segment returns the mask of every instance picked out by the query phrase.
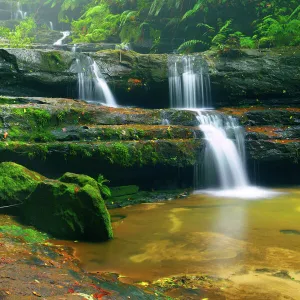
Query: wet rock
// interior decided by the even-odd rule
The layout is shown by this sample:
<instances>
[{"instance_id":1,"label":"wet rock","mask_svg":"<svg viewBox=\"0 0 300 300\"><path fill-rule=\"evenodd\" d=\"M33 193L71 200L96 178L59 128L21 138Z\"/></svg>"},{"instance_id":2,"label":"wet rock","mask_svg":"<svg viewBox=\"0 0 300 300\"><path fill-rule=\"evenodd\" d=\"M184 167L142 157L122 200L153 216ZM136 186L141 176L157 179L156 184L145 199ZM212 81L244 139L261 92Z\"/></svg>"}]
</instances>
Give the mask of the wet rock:
<instances>
[{"instance_id":1,"label":"wet rock","mask_svg":"<svg viewBox=\"0 0 300 300\"><path fill-rule=\"evenodd\" d=\"M111 196L113 197L117 197L127 195L131 195L135 194L139 191L139 187L135 185L131 185L127 186L122 186L111 188Z\"/></svg>"},{"instance_id":2,"label":"wet rock","mask_svg":"<svg viewBox=\"0 0 300 300\"><path fill-rule=\"evenodd\" d=\"M113 236L109 215L106 209L105 205L98 188L89 184L85 184L86 176L82 182L82 176L77 176L73 174L67 174L62 178L66 180L80 182L81 186L76 184L66 183L55 180L47 180L40 182L34 192L25 201L22 207L21 215L22 219L26 224L33 225L39 229L49 233L55 237L70 239L81 239L95 241L104 241L112 238ZM92 179L87 180L92 182Z\"/></svg>"},{"instance_id":3,"label":"wet rock","mask_svg":"<svg viewBox=\"0 0 300 300\"><path fill-rule=\"evenodd\" d=\"M300 235L300 230L293 230L289 229L291 230L280 230L281 233L288 235Z\"/></svg>"},{"instance_id":4,"label":"wet rock","mask_svg":"<svg viewBox=\"0 0 300 300\"><path fill-rule=\"evenodd\" d=\"M11 162L4 162L0 164L0 206L7 206L16 204L20 204L33 192L36 187L44 178L43 176L24 167L15 163Z\"/></svg>"},{"instance_id":5,"label":"wet rock","mask_svg":"<svg viewBox=\"0 0 300 300\"><path fill-rule=\"evenodd\" d=\"M292 277L289 275L288 271L284 270L283 270L281 271L280 271L276 273L273 274L274 277L277 277L285 279L290 279L291 281Z\"/></svg>"}]
</instances>

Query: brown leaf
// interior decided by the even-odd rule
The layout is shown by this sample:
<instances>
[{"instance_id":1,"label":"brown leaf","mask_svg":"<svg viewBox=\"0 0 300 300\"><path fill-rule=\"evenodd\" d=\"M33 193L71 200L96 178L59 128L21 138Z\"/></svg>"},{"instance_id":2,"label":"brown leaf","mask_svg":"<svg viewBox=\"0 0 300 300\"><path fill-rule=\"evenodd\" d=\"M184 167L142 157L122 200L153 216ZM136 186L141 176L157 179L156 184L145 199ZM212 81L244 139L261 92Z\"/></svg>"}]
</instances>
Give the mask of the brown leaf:
<instances>
[{"instance_id":1,"label":"brown leaf","mask_svg":"<svg viewBox=\"0 0 300 300\"><path fill-rule=\"evenodd\" d=\"M32 294L38 297L43 297L35 291L31 292L34 293Z\"/></svg>"}]
</instances>

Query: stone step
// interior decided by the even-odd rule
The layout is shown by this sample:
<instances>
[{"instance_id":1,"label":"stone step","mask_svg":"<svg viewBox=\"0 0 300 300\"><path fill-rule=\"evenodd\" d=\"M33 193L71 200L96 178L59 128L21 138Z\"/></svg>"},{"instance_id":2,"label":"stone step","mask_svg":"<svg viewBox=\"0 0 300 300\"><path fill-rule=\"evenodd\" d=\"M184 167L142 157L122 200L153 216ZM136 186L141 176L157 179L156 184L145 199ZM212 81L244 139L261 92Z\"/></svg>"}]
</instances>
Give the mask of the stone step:
<instances>
[{"instance_id":1,"label":"stone step","mask_svg":"<svg viewBox=\"0 0 300 300\"><path fill-rule=\"evenodd\" d=\"M161 165L182 167L195 165L199 151L203 145L202 141L198 139L164 139L166 140L136 141L108 142L59 142L37 143L9 142L4 142L0 143L0 161L4 161L14 157L15 161L25 160L46 161L51 161L55 158L61 160L71 160L75 158L82 161L91 160L97 165L104 163L121 167L142 166L150 166Z\"/></svg>"}]
</instances>

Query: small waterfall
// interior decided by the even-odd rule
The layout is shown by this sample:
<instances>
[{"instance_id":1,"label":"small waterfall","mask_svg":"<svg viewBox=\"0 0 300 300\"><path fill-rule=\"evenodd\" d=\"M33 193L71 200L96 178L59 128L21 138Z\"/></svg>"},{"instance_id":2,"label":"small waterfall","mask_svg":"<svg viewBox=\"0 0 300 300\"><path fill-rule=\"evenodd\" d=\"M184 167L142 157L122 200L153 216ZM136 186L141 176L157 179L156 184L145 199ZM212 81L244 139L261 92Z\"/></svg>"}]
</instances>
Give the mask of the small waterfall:
<instances>
[{"instance_id":1,"label":"small waterfall","mask_svg":"<svg viewBox=\"0 0 300 300\"><path fill-rule=\"evenodd\" d=\"M63 45L63 41L69 36L70 36L71 32L69 31L62 31L64 32L60 32L64 35L52 45L57 46L61 46Z\"/></svg>"},{"instance_id":2,"label":"small waterfall","mask_svg":"<svg viewBox=\"0 0 300 300\"><path fill-rule=\"evenodd\" d=\"M22 8L21 3L19 2L17 2L17 6L15 14L15 19L20 19L22 20L26 18L27 16L27 12L23 11Z\"/></svg>"},{"instance_id":3,"label":"small waterfall","mask_svg":"<svg viewBox=\"0 0 300 300\"><path fill-rule=\"evenodd\" d=\"M53 22L51 21L49 21L49 28L52 30L54 30Z\"/></svg>"},{"instance_id":4,"label":"small waterfall","mask_svg":"<svg viewBox=\"0 0 300 300\"><path fill-rule=\"evenodd\" d=\"M196 189L207 187L217 187L224 191L235 190L246 190L249 186L245 163L245 154L244 131L235 118L210 110L204 110L211 106L211 90L209 72L208 67L204 60L201 56L177 56L171 55L168 60L169 74L169 84L171 107L189 109L196 112L200 130L203 132L206 143L205 152L200 154L199 161L194 170L195 186Z\"/></svg>"},{"instance_id":5,"label":"small waterfall","mask_svg":"<svg viewBox=\"0 0 300 300\"><path fill-rule=\"evenodd\" d=\"M207 186L220 186L223 190L236 189L245 189L249 184L245 168L245 164L244 160L245 156L244 143L244 137L242 128L238 126L237 122L234 118L213 112L197 111L197 118L200 124L199 127L204 134L205 139L207 143L204 155L204 163L200 167L200 171L203 167L204 178ZM196 188L199 188L199 182L195 182ZM195 171L199 173L199 169Z\"/></svg>"},{"instance_id":6,"label":"small waterfall","mask_svg":"<svg viewBox=\"0 0 300 300\"><path fill-rule=\"evenodd\" d=\"M169 86L171 106L173 108L196 108L211 107L211 94L210 79L207 65L204 59L200 56L194 56L190 55L186 56L171 55L168 59L169 75Z\"/></svg>"},{"instance_id":7,"label":"small waterfall","mask_svg":"<svg viewBox=\"0 0 300 300\"><path fill-rule=\"evenodd\" d=\"M167 119L162 119L162 125L170 125L170 121Z\"/></svg>"},{"instance_id":8,"label":"small waterfall","mask_svg":"<svg viewBox=\"0 0 300 300\"><path fill-rule=\"evenodd\" d=\"M98 66L96 62L89 56L82 54L77 54L76 60L71 69L78 74L78 93L79 99L89 102L97 103L106 105L112 107L117 107L117 103ZM76 44L72 48L72 52L76 53L77 49Z\"/></svg>"}]
</instances>

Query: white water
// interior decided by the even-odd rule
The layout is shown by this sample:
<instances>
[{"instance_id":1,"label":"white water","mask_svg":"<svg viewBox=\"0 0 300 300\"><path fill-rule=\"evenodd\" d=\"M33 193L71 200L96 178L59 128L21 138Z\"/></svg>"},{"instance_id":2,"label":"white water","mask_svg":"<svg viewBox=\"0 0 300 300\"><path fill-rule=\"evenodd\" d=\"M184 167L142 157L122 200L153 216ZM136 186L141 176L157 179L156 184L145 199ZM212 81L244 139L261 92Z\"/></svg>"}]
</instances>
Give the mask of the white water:
<instances>
[{"instance_id":1,"label":"white water","mask_svg":"<svg viewBox=\"0 0 300 300\"><path fill-rule=\"evenodd\" d=\"M51 21L49 21L49 26L51 30L54 30L53 22Z\"/></svg>"},{"instance_id":2,"label":"white water","mask_svg":"<svg viewBox=\"0 0 300 300\"><path fill-rule=\"evenodd\" d=\"M197 118L200 124L199 126L203 133L207 143L205 158L207 158L204 162L204 174L208 177L215 168L217 174L218 184L224 191L232 188L246 188L249 184L242 156L239 152L238 148L232 139L236 141L238 145L244 145L244 138L242 134L235 134L239 131L235 130L236 124L232 118L215 113L199 111ZM207 178L207 181L211 183L214 178ZM231 133L232 137L229 137L229 133ZM210 155L212 159L208 159Z\"/></svg>"},{"instance_id":3,"label":"white water","mask_svg":"<svg viewBox=\"0 0 300 300\"><path fill-rule=\"evenodd\" d=\"M92 58L88 56L83 54L79 54L76 58L75 64L72 66L72 70L78 74L78 93L79 99L89 102L96 103L112 107L118 107L117 103L98 66L96 62ZM76 52L77 47L75 44L72 49L73 52Z\"/></svg>"},{"instance_id":4,"label":"white water","mask_svg":"<svg viewBox=\"0 0 300 300\"><path fill-rule=\"evenodd\" d=\"M63 35L60 39L56 41L53 45L57 46L61 46L63 45L63 41L71 34L70 31L65 31L61 32Z\"/></svg>"},{"instance_id":5,"label":"white water","mask_svg":"<svg viewBox=\"0 0 300 300\"><path fill-rule=\"evenodd\" d=\"M17 9L15 15L15 19L20 19L22 20L26 18L27 16L27 12L23 11L20 2L17 2Z\"/></svg>"},{"instance_id":6,"label":"white water","mask_svg":"<svg viewBox=\"0 0 300 300\"><path fill-rule=\"evenodd\" d=\"M211 105L210 79L208 73L208 69L203 60L197 56L171 56L169 59L169 83L171 107L176 108L180 108L192 110L196 112L200 130L203 132L206 143L205 152L200 154L198 165L194 167L195 189L212 188L200 191L218 196L227 197L250 198L248 199L274 196L276 193L261 189L250 185L246 171L244 131L235 118L216 112L207 110Z\"/></svg>"},{"instance_id":7,"label":"white water","mask_svg":"<svg viewBox=\"0 0 300 300\"><path fill-rule=\"evenodd\" d=\"M210 80L206 62L199 56L183 56L171 55L168 60L169 70L169 84L171 107L174 108L182 107L187 108L196 108L211 107L211 93Z\"/></svg>"}]
</instances>

